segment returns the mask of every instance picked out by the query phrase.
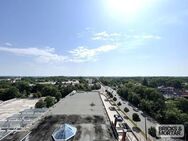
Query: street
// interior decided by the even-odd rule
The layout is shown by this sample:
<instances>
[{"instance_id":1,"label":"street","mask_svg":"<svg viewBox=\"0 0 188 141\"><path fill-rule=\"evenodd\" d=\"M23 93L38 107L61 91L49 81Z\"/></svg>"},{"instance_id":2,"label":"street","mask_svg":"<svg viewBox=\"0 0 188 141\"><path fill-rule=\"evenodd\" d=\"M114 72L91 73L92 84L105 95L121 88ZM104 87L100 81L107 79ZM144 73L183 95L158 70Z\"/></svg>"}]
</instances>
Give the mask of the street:
<instances>
[{"instance_id":1,"label":"street","mask_svg":"<svg viewBox=\"0 0 188 141\"><path fill-rule=\"evenodd\" d=\"M120 96L116 93L118 92L114 90L110 87L109 86L105 86L101 85L101 90L100 90L103 94L107 90L113 94L114 95L112 96L117 98L117 101L115 101L117 107L118 107L122 110L120 111L124 111L124 109L126 106L129 110L130 111L125 114L129 117L128 118L132 120L132 115L133 113L137 113L139 116L141 121L139 122L133 122L138 126L136 127L140 128L143 134L142 134L142 138L139 131L134 131L135 130L135 126L130 126L135 134L140 141L142 141L143 136L144 138L145 130L145 122L146 124L147 132L149 127L150 128L151 126L156 127L157 123L158 125L159 123L147 115L142 113L142 111L132 105L132 104L125 100L122 100ZM173 139L169 137L170 138L161 138L157 139L151 136L147 133L147 140L150 141L175 141L178 139ZM125 116L126 115L121 112L120 113L121 116ZM119 106L117 106L117 102L118 103L121 102L121 105ZM127 120L127 122L130 122L130 120ZM127 124L130 125L134 125L132 124ZM146 138L145 139L146 141Z\"/></svg>"}]
</instances>

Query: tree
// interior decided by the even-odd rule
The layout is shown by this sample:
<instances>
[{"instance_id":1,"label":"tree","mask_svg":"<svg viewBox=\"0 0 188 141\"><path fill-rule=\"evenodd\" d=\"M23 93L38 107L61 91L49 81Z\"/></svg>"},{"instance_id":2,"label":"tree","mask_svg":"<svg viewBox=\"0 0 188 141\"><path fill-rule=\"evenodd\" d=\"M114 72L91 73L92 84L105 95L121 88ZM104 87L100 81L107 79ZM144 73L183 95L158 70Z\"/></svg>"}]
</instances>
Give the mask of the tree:
<instances>
[{"instance_id":1,"label":"tree","mask_svg":"<svg viewBox=\"0 0 188 141\"><path fill-rule=\"evenodd\" d=\"M186 84L185 86L184 84L184 89L187 89L188 91L188 84Z\"/></svg>"},{"instance_id":2,"label":"tree","mask_svg":"<svg viewBox=\"0 0 188 141\"><path fill-rule=\"evenodd\" d=\"M0 81L0 89L6 89L10 87L11 87L11 82L7 81Z\"/></svg>"},{"instance_id":3,"label":"tree","mask_svg":"<svg viewBox=\"0 0 188 141\"><path fill-rule=\"evenodd\" d=\"M118 102L117 105L120 106L122 105L121 102Z\"/></svg>"},{"instance_id":4,"label":"tree","mask_svg":"<svg viewBox=\"0 0 188 141\"><path fill-rule=\"evenodd\" d=\"M155 100L160 97L160 94L153 88L146 88L145 90L144 88L145 99L151 100Z\"/></svg>"},{"instance_id":5,"label":"tree","mask_svg":"<svg viewBox=\"0 0 188 141\"><path fill-rule=\"evenodd\" d=\"M179 80L173 79L175 80L169 80L167 81L167 85L173 87L177 89L181 89L182 88L182 84Z\"/></svg>"},{"instance_id":6,"label":"tree","mask_svg":"<svg viewBox=\"0 0 188 141\"><path fill-rule=\"evenodd\" d=\"M94 83L91 87L92 90L97 90L101 88L100 84L98 83Z\"/></svg>"},{"instance_id":7,"label":"tree","mask_svg":"<svg viewBox=\"0 0 188 141\"><path fill-rule=\"evenodd\" d=\"M142 110L149 114L150 116L151 110L151 101L143 99L142 98L140 105L141 110Z\"/></svg>"},{"instance_id":8,"label":"tree","mask_svg":"<svg viewBox=\"0 0 188 141\"><path fill-rule=\"evenodd\" d=\"M7 100L17 97L21 97L20 96L19 90L15 87L11 87L7 89L3 92L2 93L0 96L0 99L4 101Z\"/></svg>"},{"instance_id":9,"label":"tree","mask_svg":"<svg viewBox=\"0 0 188 141\"><path fill-rule=\"evenodd\" d=\"M143 82L142 80L142 85L147 86L148 86L148 83L146 79L144 78Z\"/></svg>"},{"instance_id":10,"label":"tree","mask_svg":"<svg viewBox=\"0 0 188 141\"><path fill-rule=\"evenodd\" d=\"M139 86L135 86L133 90L135 93L140 95L144 93L144 89L147 87L143 86L137 85Z\"/></svg>"},{"instance_id":11,"label":"tree","mask_svg":"<svg viewBox=\"0 0 188 141\"><path fill-rule=\"evenodd\" d=\"M42 96L40 92L35 93L33 94L33 98L38 98Z\"/></svg>"},{"instance_id":12,"label":"tree","mask_svg":"<svg viewBox=\"0 0 188 141\"><path fill-rule=\"evenodd\" d=\"M152 137L156 137L156 128L154 127L150 127L148 130L148 132Z\"/></svg>"},{"instance_id":13,"label":"tree","mask_svg":"<svg viewBox=\"0 0 188 141\"><path fill-rule=\"evenodd\" d=\"M61 97L61 93L58 91L55 95L56 100L59 101Z\"/></svg>"},{"instance_id":14,"label":"tree","mask_svg":"<svg viewBox=\"0 0 188 141\"><path fill-rule=\"evenodd\" d=\"M129 110L126 106L124 109L125 112L129 112Z\"/></svg>"},{"instance_id":15,"label":"tree","mask_svg":"<svg viewBox=\"0 0 188 141\"><path fill-rule=\"evenodd\" d=\"M61 87L60 91L62 96L62 98L63 98L73 91L74 89L75 91L75 87L72 85L66 85L68 86Z\"/></svg>"},{"instance_id":16,"label":"tree","mask_svg":"<svg viewBox=\"0 0 188 141\"><path fill-rule=\"evenodd\" d=\"M54 96L55 98L55 96L58 91L58 90L55 86L49 85L48 85L44 87L41 92L42 96Z\"/></svg>"},{"instance_id":17,"label":"tree","mask_svg":"<svg viewBox=\"0 0 188 141\"><path fill-rule=\"evenodd\" d=\"M117 98L115 97L112 99L115 101L117 101Z\"/></svg>"},{"instance_id":18,"label":"tree","mask_svg":"<svg viewBox=\"0 0 188 141\"><path fill-rule=\"evenodd\" d=\"M129 97L129 101L134 105L138 107L138 105L140 102L140 96L139 98L138 94L132 93L130 93Z\"/></svg>"},{"instance_id":19,"label":"tree","mask_svg":"<svg viewBox=\"0 0 188 141\"><path fill-rule=\"evenodd\" d=\"M117 93L123 98L127 100L128 94L128 89L125 87L121 87L123 88L118 89Z\"/></svg>"},{"instance_id":20,"label":"tree","mask_svg":"<svg viewBox=\"0 0 188 141\"><path fill-rule=\"evenodd\" d=\"M176 106L181 110L186 113L188 113L188 100L184 98L179 98L175 99Z\"/></svg>"},{"instance_id":21,"label":"tree","mask_svg":"<svg viewBox=\"0 0 188 141\"><path fill-rule=\"evenodd\" d=\"M45 101L46 105L47 109L48 108L54 105L55 103L55 99L53 97L49 96L47 96L44 101Z\"/></svg>"},{"instance_id":22,"label":"tree","mask_svg":"<svg viewBox=\"0 0 188 141\"><path fill-rule=\"evenodd\" d=\"M178 123L179 125L181 123L180 118L180 114L181 114L180 110L179 110L176 108L170 108L172 109L168 109L165 111L164 120L165 123L176 124Z\"/></svg>"},{"instance_id":23,"label":"tree","mask_svg":"<svg viewBox=\"0 0 188 141\"><path fill-rule=\"evenodd\" d=\"M33 93L41 92L42 90L45 86L46 85L41 84L37 84L33 86L31 90L32 94Z\"/></svg>"},{"instance_id":24,"label":"tree","mask_svg":"<svg viewBox=\"0 0 188 141\"><path fill-rule=\"evenodd\" d=\"M19 89L19 92L23 94L24 93L27 95L29 95L30 91L30 87L28 82L22 81L20 82L16 82L15 86Z\"/></svg>"},{"instance_id":25,"label":"tree","mask_svg":"<svg viewBox=\"0 0 188 141\"><path fill-rule=\"evenodd\" d=\"M45 104L44 100L40 99L35 105L35 108L41 108L46 107L46 102Z\"/></svg>"},{"instance_id":26,"label":"tree","mask_svg":"<svg viewBox=\"0 0 188 141\"><path fill-rule=\"evenodd\" d=\"M113 98L113 94L110 92L106 90L106 91L110 98Z\"/></svg>"},{"instance_id":27,"label":"tree","mask_svg":"<svg viewBox=\"0 0 188 141\"><path fill-rule=\"evenodd\" d=\"M133 113L132 118L133 120L137 122L140 121L141 121L139 115L137 113Z\"/></svg>"}]
</instances>

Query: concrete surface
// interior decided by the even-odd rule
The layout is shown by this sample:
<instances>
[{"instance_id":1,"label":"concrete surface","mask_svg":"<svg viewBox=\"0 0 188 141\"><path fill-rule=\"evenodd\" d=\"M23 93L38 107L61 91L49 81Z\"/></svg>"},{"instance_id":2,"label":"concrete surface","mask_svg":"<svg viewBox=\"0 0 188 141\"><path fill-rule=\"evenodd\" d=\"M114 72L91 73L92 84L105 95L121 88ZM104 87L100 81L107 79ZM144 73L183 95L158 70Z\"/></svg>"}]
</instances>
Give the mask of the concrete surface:
<instances>
[{"instance_id":1,"label":"concrete surface","mask_svg":"<svg viewBox=\"0 0 188 141\"><path fill-rule=\"evenodd\" d=\"M29 99L11 99L13 100L9 100L1 103L0 106L0 120L4 120L9 117L26 109L28 109L34 107L36 103L39 100L37 99L31 99L33 100Z\"/></svg>"},{"instance_id":2,"label":"concrete surface","mask_svg":"<svg viewBox=\"0 0 188 141\"><path fill-rule=\"evenodd\" d=\"M98 92L84 92L82 93L76 93L73 95L68 95L66 98L62 99L55 105L49 111L50 114L55 115L59 115L63 114L70 115L74 114L77 115L104 115L105 113L104 108L103 106L100 98Z\"/></svg>"}]
</instances>

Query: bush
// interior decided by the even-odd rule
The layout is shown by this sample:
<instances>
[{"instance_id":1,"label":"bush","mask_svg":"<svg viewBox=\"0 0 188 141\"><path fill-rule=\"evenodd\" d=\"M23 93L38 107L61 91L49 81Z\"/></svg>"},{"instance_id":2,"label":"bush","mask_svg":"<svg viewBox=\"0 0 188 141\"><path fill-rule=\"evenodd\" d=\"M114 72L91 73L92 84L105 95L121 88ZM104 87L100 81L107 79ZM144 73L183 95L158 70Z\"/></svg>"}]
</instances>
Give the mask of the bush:
<instances>
[{"instance_id":1,"label":"bush","mask_svg":"<svg viewBox=\"0 0 188 141\"><path fill-rule=\"evenodd\" d=\"M42 96L40 92L35 93L33 94L33 98L38 98Z\"/></svg>"},{"instance_id":2,"label":"bush","mask_svg":"<svg viewBox=\"0 0 188 141\"><path fill-rule=\"evenodd\" d=\"M129 112L129 110L126 106L124 109L125 112Z\"/></svg>"},{"instance_id":3,"label":"bush","mask_svg":"<svg viewBox=\"0 0 188 141\"><path fill-rule=\"evenodd\" d=\"M140 121L141 121L139 115L137 113L133 113L132 118L133 120L137 122Z\"/></svg>"},{"instance_id":4,"label":"bush","mask_svg":"<svg viewBox=\"0 0 188 141\"><path fill-rule=\"evenodd\" d=\"M35 105L35 108L41 108L46 107L46 102L45 104L44 100L40 99Z\"/></svg>"},{"instance_id":5,"label":"bush","mask_svg":"<svg viewBox=\"0 0 188 141\"><path fill-rule=\"evenodd\" d=\"M118 102L117 105L120 106L122 105L121 102Z\"/></svg>"},{"instance_id":6,"label":"bush","mask_svg":"<svg viewBox=\"0 0 188 141\"><path fill-rule=\"evenodd\" d=\"M115 97L112 99L115 101L117 101L117 98Z\"/></svg>"},{"instance_id":7,"label":"bush","mask_svg":"<svg viewBox=\"0 0 188 141\"><path fill-rule=\"evenodd\" d=\"M110 98L114 98L113 97L112 93L106 90L106 91Z\"/></svg>"},{"instance_id":8,"label":"bush","mask_svg":"<svg viewBox=\"0 0 188 141\"><path fill-rule=\"evenodd\" d=\"M48 96L43 100L41 99L35 104L35 108L40 108L47 107L48 108L54 105L56 101L56 99L50 96Z\"/></svg>"},{"instance_id":9,"label":"bush","mask_svg":"<svg viewBox=\"0 0 188 141\"><path fill-rule=\"evenodd\" d=\"M108 95L111 97L109 98L113 98L113 95L112 94Z\"/></svg>"},{"instance_id":10,"label":"bush","mask_svg":"<svg viewBox=\"0 0 188 141\"><path fill-rule=\"evenodd\" d=\"M44 101L46 102L46 107L48 108L54 105L55 103L55 98L51 97L52 96L47 96Z\"/></svg>"},{"instance_id":11,"label":"bush","mask_svg":"<svg viewBox=\"0 0 188 141\"><path fill-rule=\"evenodd\" d=\"M148 130L148 132L152 137L156 137L156 128L154 127L150 127Z\"/></svg>"}]
</instances>

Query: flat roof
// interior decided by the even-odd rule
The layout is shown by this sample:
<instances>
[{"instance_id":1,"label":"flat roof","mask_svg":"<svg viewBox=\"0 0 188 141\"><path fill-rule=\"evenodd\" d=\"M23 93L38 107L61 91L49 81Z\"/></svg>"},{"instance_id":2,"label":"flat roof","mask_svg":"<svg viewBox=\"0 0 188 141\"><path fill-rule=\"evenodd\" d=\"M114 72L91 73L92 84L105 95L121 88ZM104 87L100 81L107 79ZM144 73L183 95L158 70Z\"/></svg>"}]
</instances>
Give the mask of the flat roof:
<instances>
[{"instance_id":1,"label":"flat roof","mask_svg":"<svg viewBox=\"0 0 188 141\"><path fill-rule=\"evenodd\" d=\"M50 109L50 114L55 115L60 115L64 114L71 115L73 114L78 115L104 115L104 113L105 111L100 98L98 92L83 92L81 93L76 93L72 95L68 95L66 98L62 99Z\"/></svg>"}]
</instances>

